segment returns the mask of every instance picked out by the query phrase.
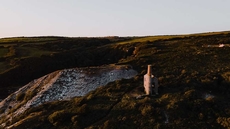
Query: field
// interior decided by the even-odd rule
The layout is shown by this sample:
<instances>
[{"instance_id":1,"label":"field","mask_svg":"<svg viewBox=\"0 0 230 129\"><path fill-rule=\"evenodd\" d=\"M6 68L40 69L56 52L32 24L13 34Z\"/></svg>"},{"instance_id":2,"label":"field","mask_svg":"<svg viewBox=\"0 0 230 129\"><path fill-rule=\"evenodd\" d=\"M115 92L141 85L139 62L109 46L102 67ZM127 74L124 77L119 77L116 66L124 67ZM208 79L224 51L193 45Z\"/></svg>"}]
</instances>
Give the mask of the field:
<instances>
[{"instance_id":1,"label":"field","mask_svg":"<svg viewBox=\"0 0 230 129\"><path fill-rule=\"evenodd\" d=\"M69 101L61 101L46 103L36 108L32 108L23 114L13 119L11 123L19 123L13 128L17 129L28 128L67 128L87 128L91 129L104 128L161 128L199 128L203 129L210 128L230 128L230 87L230 47L201 47L204 45L209 45L230 44L230 32L216 32L210 33L183 35L132 37L115 37L93 38L42 37L27 38L27 37L4 39L0 39L0 93L2 99L14 91L32 80L59 69L78 67L83 67L98 66L106 64L127 64L132 66L139 73L134 79L125 80L125 79L111 83L92 92L83 97L74 98ZM144 94L143 85L143 76L146 72L148 63L152 65L154 74L159 80L159 96L150 96L139 99L135 99L139 95ZM4 123L4 117L0 121Z\"/></svg>"}]
</instances>

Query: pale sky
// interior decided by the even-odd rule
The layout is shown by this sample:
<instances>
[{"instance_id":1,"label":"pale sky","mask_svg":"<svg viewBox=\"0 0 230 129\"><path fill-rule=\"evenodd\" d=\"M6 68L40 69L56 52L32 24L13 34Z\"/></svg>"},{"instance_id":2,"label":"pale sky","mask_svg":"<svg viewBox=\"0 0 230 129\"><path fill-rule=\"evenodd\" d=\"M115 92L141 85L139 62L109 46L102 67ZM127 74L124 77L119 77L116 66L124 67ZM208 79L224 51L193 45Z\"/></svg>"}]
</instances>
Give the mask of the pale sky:
<instances>
[{"instance_id":1,"label":"pale sky","mask_svg":"<svg viewBox=\"0 0 230 129\"><path fill-rule=\"evenodd\" d=\"M0 38L7 37L34 36L56 36L79 37L126 36L137 36L184 34L222 31L226 31L230 30L230 0L0 0Z\"/></svg>"}]
</instances>

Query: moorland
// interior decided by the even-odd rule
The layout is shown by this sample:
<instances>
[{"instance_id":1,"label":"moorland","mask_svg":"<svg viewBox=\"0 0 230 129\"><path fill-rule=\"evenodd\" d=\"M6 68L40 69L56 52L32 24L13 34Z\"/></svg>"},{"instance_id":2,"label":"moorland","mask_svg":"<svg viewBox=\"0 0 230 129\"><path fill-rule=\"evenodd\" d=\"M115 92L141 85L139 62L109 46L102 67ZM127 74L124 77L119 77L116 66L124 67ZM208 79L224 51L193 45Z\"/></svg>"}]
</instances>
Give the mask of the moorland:
<instances>
[{"instance_id":1,"label":"moorland","mask_svg":"<svg viewBox=\"0 0 230 129\"><path fill-rule=\"evenodd\" d=\"M0 39L0 99L4 99L9 95L32 80L57 70L69 68L99 66L108 64L127 65L131 65L139 74L131 79L124 79L112 82L89 93L85 96L81 97L75 97L68 101L57 101L46 103L37 107L31 108L24 113L12 119L11 123L6 123L10 125L17 122L17 126L11 128L20 129L29 128L33 129L80 128L99 128L103 129L112 128L180 128L230 128L230 87L230 47L201 47L209 45L230 44L230 32L214 32L210 33L206 33L183 35L150 36L138 37L101 37L89 38L77 37L79 38L47 36L49 37L26 37L4 38ZM153 73L159 79L159 96L149 96L139 99L135 98L140 94L144 94L143 81L143 75L146 74L148 64L153 65ZM0 124L4 122L4 116L0 120Z\"/></svg>"}]
</instances>

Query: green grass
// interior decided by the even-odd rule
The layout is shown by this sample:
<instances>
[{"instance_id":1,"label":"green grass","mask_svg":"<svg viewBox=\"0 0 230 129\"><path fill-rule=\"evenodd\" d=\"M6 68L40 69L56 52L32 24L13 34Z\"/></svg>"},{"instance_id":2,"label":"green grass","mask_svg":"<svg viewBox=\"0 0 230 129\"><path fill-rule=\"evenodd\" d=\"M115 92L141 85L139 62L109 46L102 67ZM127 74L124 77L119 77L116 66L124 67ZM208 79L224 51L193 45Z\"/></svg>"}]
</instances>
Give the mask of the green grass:
<instances>
[{"instance_id":1,"label":"green grass","mask_svg":"<svg viewBox=\"0 0 230 129\"><path fill-rule=\"evenodd\" d=\"M3 43L27 43L36 42L34 43L39 42L47 42L57 40L63 38L61 37L29 37L31 38L27 37L17 37L13 38L1 38L0 40L0 44Z\"/></svg>"},{"instance_id":2,"label":"green grass","mask_svg":"<svg viewBox=\"0 0 230 129\"><path fill-rule=\"evenodd\" d=\"M175 38L183 38L184 36L177 35L179 36L175 35L176 36L154 36L140 37L136 37L133 39L126 41L116 43L122 45L129 43L134 43L143 42L141 43L148 42L153 42L159 40L165 40Z\"/></svg>"}]
</instances>

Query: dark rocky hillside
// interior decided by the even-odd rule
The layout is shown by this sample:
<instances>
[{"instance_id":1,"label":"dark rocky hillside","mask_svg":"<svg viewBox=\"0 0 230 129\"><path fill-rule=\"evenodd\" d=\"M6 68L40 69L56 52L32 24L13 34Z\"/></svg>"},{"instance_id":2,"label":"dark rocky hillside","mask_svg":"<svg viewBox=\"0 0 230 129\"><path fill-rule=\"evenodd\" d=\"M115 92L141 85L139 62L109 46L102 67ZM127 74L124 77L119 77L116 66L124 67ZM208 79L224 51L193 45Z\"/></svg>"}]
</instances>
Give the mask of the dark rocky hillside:
<instances>
[{"instance_id":1,"label":"dark rocky hillside","mask_svg":"<svg viewBox=\"0 0 230 129\"><path fill-rule=\"evenodd\" d=\"M68 68L80 67L93 66L97 66L105 64L115 63L121 58L126 55L122 50L113 50L105 48L97 49L97 48L114 42L121 41L129 39L130 38L119 38L115 37L105 38L73 38L51 37L37 37L33 38L19 38L1 39L0 42L0 92L0 99L2 99L19 88L32 80L57 70ZM110 52L111 56L106 54Z\"/></svg>"},{"instance_id":2,"label":"dark rocky hillside","mask_svg":"<svg viewBox=\"0 0 230 129\"><path fill-rule=\"evenodd\" d=\"M0 39L0 63L1 75L0 73L1 98L3 99L11 93L32 80L59 69L78 67L100 66L106 64L131 65L139 74L132 79L124 79L112 82L103 87L100 87L81 97L75 97L70 100L48 102L36 107L30 108L26 111L5 124L13 129L54 129L58 128L63 129L79 128L98 129L137 128L151 129L154 128L198 128L202 129L213 128L230 128L230 52L230 32L217 32L215 33L210 33L186 35L166 36L135 37L123 38L116 37L100 38L74 38L52 37L19 38L5 39ZM149 96L137 99L137 96L144 94L143 85L143 76L146 72L148 63L152 65L154 74L158 77L160 86L158 96ZM0 125L7 120L3 115L0 121ZM12 113L16 110L14 106L11 111ZM225 47L217 47L222 43Z\"/></svg>"}]
</instances>

